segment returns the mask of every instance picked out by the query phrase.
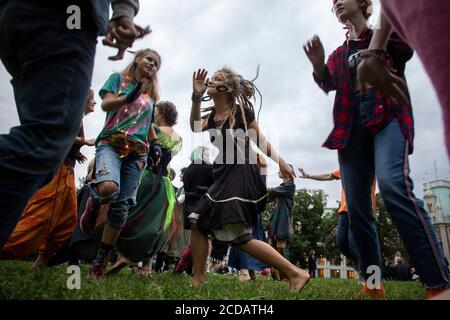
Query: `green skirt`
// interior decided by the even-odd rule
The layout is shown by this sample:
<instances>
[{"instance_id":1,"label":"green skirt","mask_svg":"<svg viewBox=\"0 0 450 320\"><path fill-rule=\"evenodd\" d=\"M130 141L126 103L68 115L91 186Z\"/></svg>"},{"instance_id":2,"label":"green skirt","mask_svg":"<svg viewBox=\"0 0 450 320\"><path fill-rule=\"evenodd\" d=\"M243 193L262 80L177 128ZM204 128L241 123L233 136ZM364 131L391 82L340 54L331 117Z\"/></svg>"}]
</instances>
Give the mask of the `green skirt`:
<instances>
[{"instance_id":1,"label":"green skirt","mask_svg":"<svg viewBox=\"0 0 450 320\"><path fill-rule=\"evenodd\" d=\"M122 230L120 237L116 245L119 253L133 262L145 261L151 258L159 252L167 240L167 230L171 221L175 199L175 195L173 187L168 177L159 177L153 173L146 170L141 180L137 193L136 202L136 206L130 208L128 219L126 224Z\"/></svg>"}]
</instances>

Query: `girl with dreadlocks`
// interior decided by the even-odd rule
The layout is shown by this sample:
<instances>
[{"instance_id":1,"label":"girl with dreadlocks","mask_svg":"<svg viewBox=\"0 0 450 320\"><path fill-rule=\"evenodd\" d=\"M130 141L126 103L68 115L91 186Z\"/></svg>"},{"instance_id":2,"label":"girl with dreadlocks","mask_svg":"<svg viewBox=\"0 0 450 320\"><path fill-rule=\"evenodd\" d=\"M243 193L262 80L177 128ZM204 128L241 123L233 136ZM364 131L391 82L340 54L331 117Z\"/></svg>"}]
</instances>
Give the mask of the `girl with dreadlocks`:
<instances>
[{"instance_id":1,"label":"girl with dreadlocks","mask_svg":"<svg viewBox=\"0 0 450 320\"><path fill-rule=\"evenodd\" d=\"M368 50L373 31L368 27L368 19L371 13L372 0L333 0L333 9L340 23L346 23L351 31L347 40L330 55L326 64L324 49L320 39L316 36L304 46L304 51L313 65L315 82L327 93L336 89L334 108L334 128L324 146L330 149L337 149L343 187L345 192L350 222L350 229L358 249L362 277L367 281L372 273L375 265L380 271L382 266L380 247L375 220L372 214L371 191L375 175L379 183L379 188L389 213L396 225L416 269L429 292L435 289L443 288L448 285L448 271L429 216L424 207L423 202L414 195L408 159L413 150L414 124L411 105L396 103L372 88L359 85L356 80L358 62L363 58L371 57L388 66L399 77L403 79L406 65L413 55L412 49L394 33L390 36L386 50ZM382 279L374 286L366 284L360 295L385 297Z\"/></svg>"},{"instance_id":2,"label":"girl with dreadlocks","mask_svg":"<svg viewBox=\"0 0 450 320\"><path fill-rule=\"evenodd\" d=\"M99 92L102 99L102 109L107 112L105 124L96 142L95 181L90 184L91 190L91 196L87 202L86 209L80 220L80 227L83 232L89 234L95 231L96 222L101 203L109 203L108 220L103 232L102 242L96 258L89 273L99 279L103 275L109 260L110 255L120 234L122 228L126 223L130 206L135 204L137 190L141 175L147 162L148 155L156 162L160 160L161 150L152 122L154 105L159 99L156 76L161 64L161 57L156 51L149 49L137 51L133 60L123 72L112 74Z\"/></svg>"},{"instance_id":3,"label":"girl with dreadlocks","mask_svg":"<svg viewBox=\"0 0 450 320\"><path fill-rule=\"evenodd\" d=\"M220 151L213 164L214 183L189 214L191 225L191 241L194 272L191 286L196 287L203 283L208 250L207 234L219 241L235 245L255 258L279 269L289 280L290 288L295 291L301 291L310 279L308 273L294 266L266 243L252 238L252 227L256 225L257 214L263 211L266 201L267 190L258 170L256 154L250 146L250 138L258 145L259 149L278 163L282 174L292 178L294 173L291 167L280 157L261 132L256 122L251 99L255 99L256 88L252 81L248 81L230 69L225 67L216 72L209 82L206 70L199 70L193 74L193 90L190 122L191 128L194 132L208 131L211 137L211 141ZM205 91L215 102L208 115L201 117L201 102Z\"/></svg>"}]
</instances>

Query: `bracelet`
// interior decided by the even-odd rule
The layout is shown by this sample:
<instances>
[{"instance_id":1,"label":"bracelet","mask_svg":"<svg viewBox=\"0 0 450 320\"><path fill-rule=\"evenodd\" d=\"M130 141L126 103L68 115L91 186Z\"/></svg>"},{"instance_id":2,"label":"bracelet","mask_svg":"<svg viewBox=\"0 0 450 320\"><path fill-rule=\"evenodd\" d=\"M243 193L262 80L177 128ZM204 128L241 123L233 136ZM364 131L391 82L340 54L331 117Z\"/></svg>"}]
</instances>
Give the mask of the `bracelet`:
<instances>
[{"instance_id":1,"label":"bracelet","mask_svg":"<svg viewBox=\"0 0 450 320\"><path fill-rule=\"evenodd\" d=\"M203 94L198 94L194 92L192 94L191 100L196 103L201 103L202 101Z\"/></svg>"}]
</instances>

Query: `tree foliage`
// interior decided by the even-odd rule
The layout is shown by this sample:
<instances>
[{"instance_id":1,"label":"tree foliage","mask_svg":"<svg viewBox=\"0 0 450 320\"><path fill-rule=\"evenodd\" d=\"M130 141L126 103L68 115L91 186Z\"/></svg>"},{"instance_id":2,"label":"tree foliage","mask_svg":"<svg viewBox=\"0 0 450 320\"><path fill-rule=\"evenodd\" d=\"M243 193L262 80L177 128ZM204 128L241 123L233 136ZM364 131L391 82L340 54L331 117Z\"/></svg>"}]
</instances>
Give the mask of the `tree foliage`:
<instances>
[{"instance_id":1,"label":"tree foliage","mask_svg":"<svg viewBox=\"0 0 450 320\"><path fill-rule=\"evenodd\" d=\"M317 257L323 256L329 260L334 258L339 259L341 253L336 243L336 235L339 216L337 208L324 214L324 210L327 202L327 195L321 190L300 189L296 191L294 198L293 214L294 232L294 238L289 247L289 258L291 262L301 264L299 265L306 268L306 258L310 250L314 248ZM377 224L382 256L389 260L393 260L396 251L400 251L405 259L408 260L408 255L397 231L387 211L383 200L378 193L376 199ZM267 225L273 205L273 203L269 203L264 213L263 220L263 224Z\"/></svg>"}]
</instances>

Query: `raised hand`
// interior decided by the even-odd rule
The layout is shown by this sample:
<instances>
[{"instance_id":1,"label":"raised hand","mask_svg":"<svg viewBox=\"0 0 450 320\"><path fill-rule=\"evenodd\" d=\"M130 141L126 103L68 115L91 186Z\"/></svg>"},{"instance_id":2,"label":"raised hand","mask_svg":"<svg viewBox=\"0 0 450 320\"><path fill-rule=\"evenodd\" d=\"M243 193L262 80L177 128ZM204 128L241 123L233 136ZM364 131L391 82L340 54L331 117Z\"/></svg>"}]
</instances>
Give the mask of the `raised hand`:
<instances>
[{"instance_id":1,"label":"raised hand","mask_svg":"<svg viewBox=\"0 0 450 320\"><path fill-rule=\"evenodd\" d=\"M123 59L126 49L131 47L136 39L142 38L151 32L151 30L148 26L144 28L134 24L132 19L124 16L113 20L109 22L107 33L104 40L101 42L106 46L114 47L118 49L118 53L114 56L107 58L110 60L119 60Z\"/></svg>"},{"instance_id":2,"label":"raised hand","mask_svg":"<svg viewBox=\"0 0 450 320\"><path fill-rule=\"evenodd\" d=\"M209 82L209 78L206 78L208 72L204 69L198 69L198 71L193 73L193 90L194 94L201 96L206 92Z\"/></svg>"},{"instance_id":3,"label":"raised hand","mask_svg":"<svg viewBox=\"0 0 450 320\"><path fill-rule=\"evenodd\" d=\"M316 34L314 37L303 46L303 49L308 58L313 66L315 71L319 71L323 69L325 65L325 51L320 39Z\"/></svg>"},{"instance_id":4,"label":"raised hand","mask_svg":"<svg viewBox=\"0 0 450 320\"><path fill-rule=\"evenodd\" d=\"M409 104L410 102L407 93L407 84L403 79L394 74L389 66L380 62L376 57L368 57L360 63L357 69L357 81L360 88L364 90L366 82L370 84L377 90L380 91L382 95L386 100L395 104Z\"/></svg>"}]
</instances>

